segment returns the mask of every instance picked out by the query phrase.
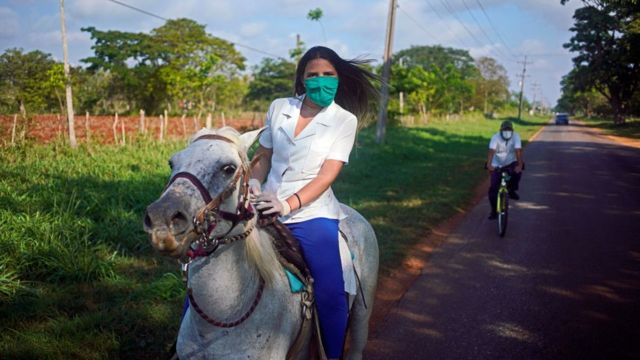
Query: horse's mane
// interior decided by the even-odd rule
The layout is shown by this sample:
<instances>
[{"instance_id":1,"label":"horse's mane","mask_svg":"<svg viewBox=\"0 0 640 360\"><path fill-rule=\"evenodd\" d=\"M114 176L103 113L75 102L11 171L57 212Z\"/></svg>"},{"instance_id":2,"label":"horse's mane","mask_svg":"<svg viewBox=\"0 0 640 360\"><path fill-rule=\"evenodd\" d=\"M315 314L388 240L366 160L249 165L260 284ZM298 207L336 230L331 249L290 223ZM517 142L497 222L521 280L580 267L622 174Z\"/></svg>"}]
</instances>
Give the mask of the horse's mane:
<instances>
[{"instance_id":1,"label":"horse's mane","mask_svg":"<svg viewBox=\"0 0 640 360\"><path fill-rule=\"evenodd\" d=\"M281 267L271 240L266 232L256 229L245 239L245 249L248 260L250 264L254 265L259 274L262 276L267 284L271 283L276 277L278 271L280 271ZM234 128L226 126L219 129L211 129L203 128L195 133L190 140L190 144L194 142L200 136L213 134L223 136L229 139L236 145L241 156L242 161L246 162L247 156L242 150L240 136L241 134ZM248 162L244 165L248 166Z\"/></svg>"}]
</instances>

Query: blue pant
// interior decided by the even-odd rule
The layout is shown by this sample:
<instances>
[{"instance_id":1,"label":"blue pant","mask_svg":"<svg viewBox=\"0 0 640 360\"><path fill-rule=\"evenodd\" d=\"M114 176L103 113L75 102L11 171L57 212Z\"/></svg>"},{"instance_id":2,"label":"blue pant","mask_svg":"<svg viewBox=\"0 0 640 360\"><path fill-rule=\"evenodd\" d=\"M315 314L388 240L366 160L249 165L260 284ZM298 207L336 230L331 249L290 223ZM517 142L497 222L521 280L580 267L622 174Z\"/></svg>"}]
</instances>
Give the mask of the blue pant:
<instances>
[{"instance_id":1,"label":"blue pant","mask_svg":"<svg viewBox=\"0 0 640 360\"><path fill-rule=\"evenodd\" d=\"M348 313L348 305L344 290L344 283L338 243L338 227L339 221L335 219L317 218L301 222L286 224L300 244L303 254L314 280L314 289L316 304L325 352L328 358L341 358L347 327Z\"/></svg>"}]
</instances>

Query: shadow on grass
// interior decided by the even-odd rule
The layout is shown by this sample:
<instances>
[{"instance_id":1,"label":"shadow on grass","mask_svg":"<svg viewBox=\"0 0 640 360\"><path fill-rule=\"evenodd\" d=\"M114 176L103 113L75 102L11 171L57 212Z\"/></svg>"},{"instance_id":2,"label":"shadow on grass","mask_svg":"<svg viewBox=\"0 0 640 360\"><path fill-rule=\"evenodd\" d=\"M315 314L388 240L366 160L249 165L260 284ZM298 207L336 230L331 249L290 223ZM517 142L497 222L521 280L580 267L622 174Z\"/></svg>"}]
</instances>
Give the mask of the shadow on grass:
<instances>
[{"instance_id":1,"label":"shadow on grass","mask_svg":"<svg viewBox=\"0 0 640 360\"><path fill-rule=\"evenodd\" d=\"M428 230L464 207L475 187L485 173L482 165L486 151L487 137L468 135L458 135L435 128L388 128L386 145L375 145L373 129L364 130L360 135L357 156L352 155L352 161L344 170L340 178L333 186L339 199L362 213L373 225L378 237L383 270L390 270L404 256L406 249L426 234Z\"/></svg>"}]
</instances>

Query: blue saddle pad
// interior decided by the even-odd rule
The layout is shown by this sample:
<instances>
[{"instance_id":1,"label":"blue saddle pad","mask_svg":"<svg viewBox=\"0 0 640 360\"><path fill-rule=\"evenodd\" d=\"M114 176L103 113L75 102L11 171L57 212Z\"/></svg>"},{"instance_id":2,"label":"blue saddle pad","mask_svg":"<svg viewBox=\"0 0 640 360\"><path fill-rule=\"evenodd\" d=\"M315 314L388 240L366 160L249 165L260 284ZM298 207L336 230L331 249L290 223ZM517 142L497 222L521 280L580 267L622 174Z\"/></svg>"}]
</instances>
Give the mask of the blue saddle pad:
<instances>
[{"instance_id":1,"label":"blue saddle pad","mask_svg":"<svg viewBox=\"0 0 640 360\"><path fill-rule=\"evenodd\" d=\"M289 271L285 269L285 272L287 276L289 282L290 288L292 293L298 293L304 290L305 287L302 281L296 276Z\"/></svg>"}]
</instances>

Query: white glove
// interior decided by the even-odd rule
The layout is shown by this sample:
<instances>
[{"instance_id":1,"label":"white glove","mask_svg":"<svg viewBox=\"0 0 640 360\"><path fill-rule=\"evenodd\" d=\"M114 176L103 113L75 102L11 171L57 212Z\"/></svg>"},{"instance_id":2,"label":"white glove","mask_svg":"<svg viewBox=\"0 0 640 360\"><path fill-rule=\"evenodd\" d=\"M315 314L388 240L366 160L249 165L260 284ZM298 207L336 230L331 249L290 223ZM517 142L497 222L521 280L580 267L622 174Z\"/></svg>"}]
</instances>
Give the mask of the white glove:
<instances>
[{"instance_id":1,"label":"white glove","mask_svg":"<svg viewBox=\"0 0 640 360\"><path fill-rule=\"evenodd\" d=\"M251 178L248 182L249 194L249 198L251 201L255 201L257 197L257 196L261 194L261 182L255 178Z\"/></svg>"},{"instance_id":2,"label":"white glove","mask_svg":"<svg viewBox=\"0 0 640 360\"><path fill-rule=\"evenodd\" d=\"M278 214L281 216L285 216L289 214L291 210L289 205L287 201L281 201L277 198L275 194L271 193L262 193L257 196L257 203L255 207L259 210L265 215L274 214Z\"/></svg>"}]
</instances>

